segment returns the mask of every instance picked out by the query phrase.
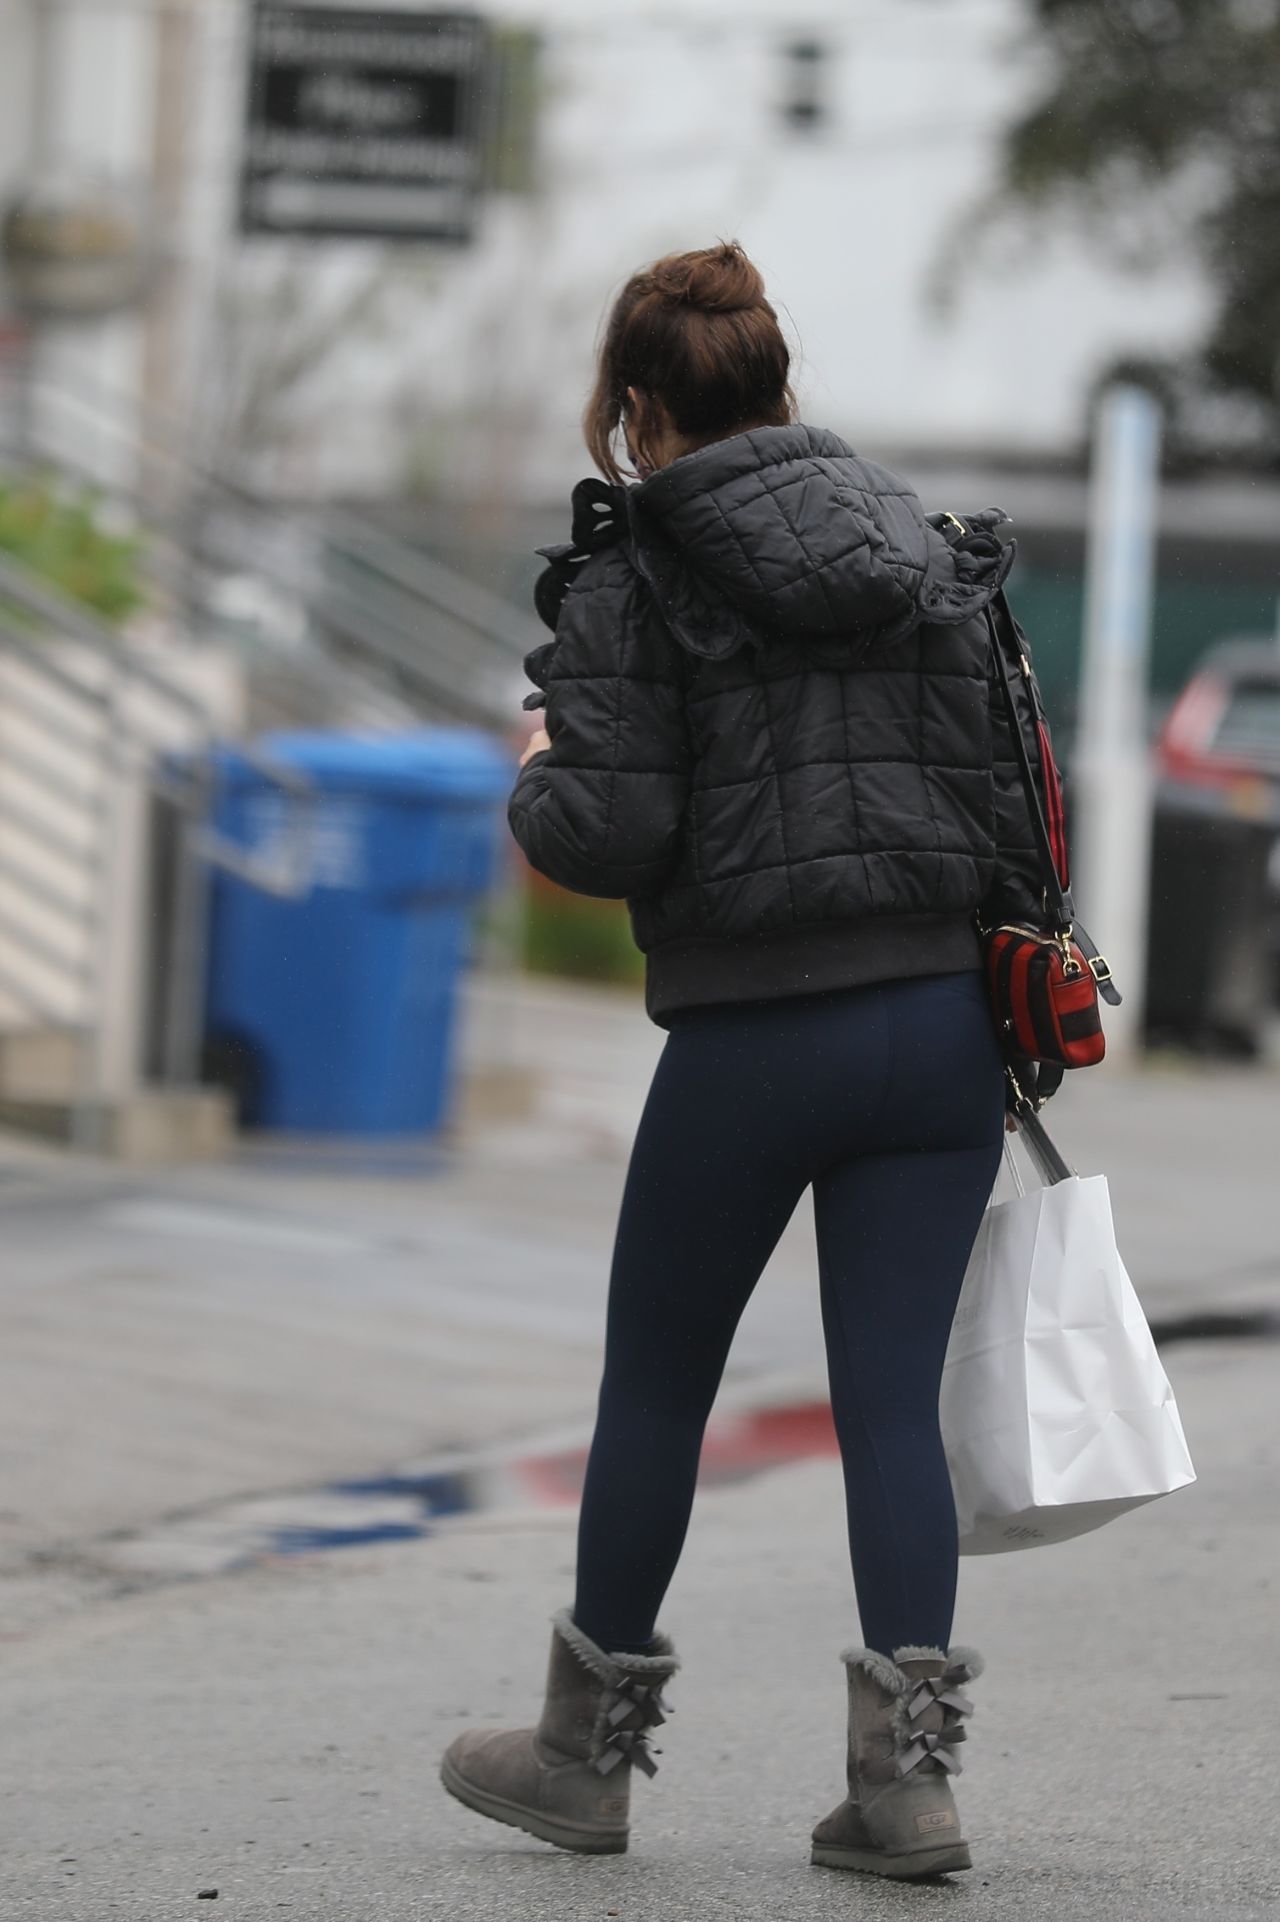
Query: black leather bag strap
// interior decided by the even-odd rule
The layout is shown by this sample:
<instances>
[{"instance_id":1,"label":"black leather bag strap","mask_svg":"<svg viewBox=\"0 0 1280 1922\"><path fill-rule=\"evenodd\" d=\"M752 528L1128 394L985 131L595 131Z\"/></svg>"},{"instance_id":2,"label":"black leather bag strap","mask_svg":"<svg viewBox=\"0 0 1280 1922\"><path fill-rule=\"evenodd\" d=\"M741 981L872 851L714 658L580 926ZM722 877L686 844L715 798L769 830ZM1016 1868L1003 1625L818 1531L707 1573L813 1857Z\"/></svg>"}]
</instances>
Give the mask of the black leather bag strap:
<instances>
[{"instance_id":1,"label":"black leather bag strap","mask_svg":"<svg viewBox=\"0 0 1280 1922\"><path fill-rule=\"evenodd\" d=\"M1030 685L1030 664L1017 639L1012 614L1002 589L986 612L1008 725L1018 763L1036 845L1046 908L1060 934L1070 933L1074 920L1074 907L1069 893L1062 887L1019 713L1010 648L1016 651L1019 675L1027 686L1028 698L1035 707Z\"/></svg>"},{"instance_id":2,"label":"black leather bag strap","mask_svg":"<svg viewBox=\"0 0 1280 1922\"><path fill-rule=\"evenodd\" d=\"M1109 966L1098 948L1082 925L1077 920L1074 937L1077 945L1093 969L1102 997L1109 1005L1118 1006L1122 1004L1122 996L1111 976ZM1093 968L1095 961L1101 965Z\"/></svg>"},{"instance_id":3,"label":"black leather bag strap","mask_svg":"<svg viewBox=\"0 0 1280 1922\"><path fill-rule=\"evenodd\" d=\"M1010 648L1017 656L1019 677L1025 685L1033 713L1037 713L1029 660L1018 640L1016 626L1002 589L986 612L1009 729L1012 736L1037 847L1046 908L1060 934L1074 930L1074 939L1089 964L1101 963L1093 969L1100 993L1108 1005L1121 1006L1122 996L1098 947L1076 919L1072 894L1062 888L1018 710L1015 673L1010 660Z\"/></svg>"},{"instance_id":4,"label":"black leather bag strap","mask_svg":"<svg viewBox=\"0 0 1280 1922\"><path fill-rule=\"evenodd\" d=\"M1022 788L1036 846L1046 910L1057 934L1074 934L1074 942L1092 969L1099 994L1112 1007L1119 1007L1122 997L1103 955L1076 919L1076 906L1059 875L1024 732L1017 693L1020 679L1035 720L1043 719L1031 669L1006 592L1001 587L985 612L996 664L996 673L1022 782ZM1047 1098L1063 1080L1061 1068L1042 1060L1040 1067L1040 1094ZM952 528L964 536L970 531L954 512L942 516L941 533L955 547ZM1043 766L1040 774L1047 784L1047 773Z\"/></svg>"}]
</instances>

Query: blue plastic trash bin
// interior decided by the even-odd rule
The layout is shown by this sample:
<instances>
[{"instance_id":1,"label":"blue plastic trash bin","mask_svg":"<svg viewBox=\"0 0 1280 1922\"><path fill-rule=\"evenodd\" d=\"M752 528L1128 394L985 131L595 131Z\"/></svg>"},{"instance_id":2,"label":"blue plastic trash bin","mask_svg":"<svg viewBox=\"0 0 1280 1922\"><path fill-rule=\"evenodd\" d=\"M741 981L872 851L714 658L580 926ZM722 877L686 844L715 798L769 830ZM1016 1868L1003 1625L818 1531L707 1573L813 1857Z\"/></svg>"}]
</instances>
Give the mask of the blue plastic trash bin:
<instances>
[{"instance_id":1,"label":"blue plastic trash bin","mask_svg":"<svg viewBox=\"0 0 1280 1922\"><path fill-rule=\"evenodd\" d=\"M312 782L312 886L302 898L279 898L223 873L214 882L212 906L205 1052L216 1074L230 1063L245 1124L269 1129L370 1136L415 1135L435 1128L447 1113L458 976L466 958L473 905L492 883L499 827L513 772L511 757L495 739L475 730L443 728L387 738L295 733L265 737L261 749L306 774ZM281 844L295 802L232 750L220 760L215 818L220 833L266 861Z\"/></svg>"}]
</instances>

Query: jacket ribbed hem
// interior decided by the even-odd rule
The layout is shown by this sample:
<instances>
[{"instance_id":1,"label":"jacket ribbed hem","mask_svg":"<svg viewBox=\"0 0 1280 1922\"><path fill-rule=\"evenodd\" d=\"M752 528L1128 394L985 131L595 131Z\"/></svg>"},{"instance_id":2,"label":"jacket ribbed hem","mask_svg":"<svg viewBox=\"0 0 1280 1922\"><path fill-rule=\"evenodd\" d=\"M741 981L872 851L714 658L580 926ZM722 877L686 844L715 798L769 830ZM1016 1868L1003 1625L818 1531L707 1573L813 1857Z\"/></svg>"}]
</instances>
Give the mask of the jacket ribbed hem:
<instances>
[{"instance_id":1,"label":"jacket ribbed hem","mask_svg":"<svg viewBox=\"0 0 1280 1922\"><path fill-rule=\"evenodd\" d=\"M668 1026L668 1017L684 1008L778 998L983 967L983 957L972 915L919 915L868 917L857 921L813 923L732 940L702 937L663 943L646 955L646 1011L658 1026Z\"/></svg>"}]
</instances>

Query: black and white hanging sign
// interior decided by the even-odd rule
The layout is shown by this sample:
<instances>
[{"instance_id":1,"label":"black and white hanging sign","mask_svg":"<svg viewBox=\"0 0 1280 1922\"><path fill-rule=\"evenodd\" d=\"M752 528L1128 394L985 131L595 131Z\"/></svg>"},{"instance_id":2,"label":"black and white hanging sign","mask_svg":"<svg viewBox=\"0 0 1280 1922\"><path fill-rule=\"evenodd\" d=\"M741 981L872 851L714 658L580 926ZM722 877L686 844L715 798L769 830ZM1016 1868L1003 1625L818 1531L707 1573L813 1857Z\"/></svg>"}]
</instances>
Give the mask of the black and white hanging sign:
<instances>
[{"instance_id":1,"label":"black and white hanging sign","mask_svg":"<svg viewBox=\"0 0 1280 1922\"><path fill-rule=\"evenodd\" d=\"M482 163L482 112L487 63L485 24L475 15L286 6L259 0L252 15L248 113L241 194L241 226L247 232L462 242L471 236Z\"/></svg>"}]
</instances>

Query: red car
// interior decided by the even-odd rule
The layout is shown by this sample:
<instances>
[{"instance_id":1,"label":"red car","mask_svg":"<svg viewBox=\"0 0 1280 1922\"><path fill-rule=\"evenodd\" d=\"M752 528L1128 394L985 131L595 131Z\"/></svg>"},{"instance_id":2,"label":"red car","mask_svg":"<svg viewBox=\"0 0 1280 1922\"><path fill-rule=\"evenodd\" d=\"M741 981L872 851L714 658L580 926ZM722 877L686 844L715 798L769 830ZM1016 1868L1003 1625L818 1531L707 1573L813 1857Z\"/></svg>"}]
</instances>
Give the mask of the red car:
<instances>
[{"instance_id":1,"label":"red car","mask_svg":"<svg viewBox=\"0 0 1280 1922\"><path fill-rule=\"evenodd\" d=\"M1157 765L1161 779L1217 790L1235 814L1263 819L1280 805L1280 644L1241 640L1221 643L1207 651L1171 709L1159 736Z\"/></svg>"},{"instance_id":2,"label":"red car","mask_svg":"<svg viewBox=\"0 0 1280 1922\"><path fill-rule=\"evenodd\" d=\"M1180 846L1165 869L1181 899L1163 903L1157 886L1156 919L1167 906L1179 925L1168 936L1185 941L1188 917L1208 915L1218 923L1220 950L1234 946L1237 958L1213 963L1224 984L1229 974L1237 985L1215 996L1224 1005L1254 999L1239 986L1250 974L1246 952L1270 958L1272 997L1280 996L1280 641L1235 640L1218 643L1205 654L1169 711L1157 739L1157 849L1165 826L1165 846ZM1271 834L1265 884L1257 867L1257 836Z\"/></svg>"}]
</instances>

